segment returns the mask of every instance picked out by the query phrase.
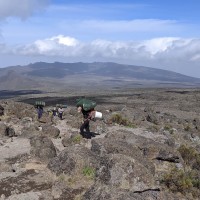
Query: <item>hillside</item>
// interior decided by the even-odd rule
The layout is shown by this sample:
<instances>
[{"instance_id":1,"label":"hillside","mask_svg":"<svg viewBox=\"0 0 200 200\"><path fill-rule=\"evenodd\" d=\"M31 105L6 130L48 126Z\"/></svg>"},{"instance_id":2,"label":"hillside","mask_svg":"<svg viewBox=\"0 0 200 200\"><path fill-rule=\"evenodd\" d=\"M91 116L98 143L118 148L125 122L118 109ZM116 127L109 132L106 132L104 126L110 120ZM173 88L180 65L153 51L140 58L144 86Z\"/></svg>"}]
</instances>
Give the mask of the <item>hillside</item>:
<instances>
[{"instance_id":1,"label":"hillside","mask_svg":"<svg viewBox=\"0 0 200 200\"><path fill-rule=\"evenodd\" d=\"M92 63L58 63L60 62L51 63L37 62L39 63L30 64L26 66L14 66L0 69L0 89L8 90L13 89L38 89L42 90L59 89L65 89L71 87L108 87L154 87L173 86L177 87L178 86L199 86L200 82L200 79L187 76L177 73L170 71L151 68L139 66L118 64L109 62L105 63L96 62Z\"/></svg>"},{"instance_id":2,"label":"hillside","mask_svg":"<svg viewBox=\"0 0 200 200\"><path fill-rule=\"evenodd\" d=\"M97 102L96 110L103 113L104 120L90 121L90 132L84 132L83 138L79 133L79 128L82 122L83 115L77 112L75 105L77 96L73 95L69 97L67 93L63 97L59 92L54 96L46 96L46 94L38 98L37 93L23 98L23 102L17 102L16 98L0 100L0 199L21 200L96 200L147 200L200 200L200 118L199 114L200 110L199 102L200 96L200 91L195 89L133 89L124 91L110 90L110 94L106 93L100 95L94 94L84 94ZM68 107L64 111L63 120L59 120L58 116L52 117L47 112L58 103L67 103ZM42 118L38 120L36 111L33 105L34 100L43 100L47 103Z\"/></svg>"}]
</instances>

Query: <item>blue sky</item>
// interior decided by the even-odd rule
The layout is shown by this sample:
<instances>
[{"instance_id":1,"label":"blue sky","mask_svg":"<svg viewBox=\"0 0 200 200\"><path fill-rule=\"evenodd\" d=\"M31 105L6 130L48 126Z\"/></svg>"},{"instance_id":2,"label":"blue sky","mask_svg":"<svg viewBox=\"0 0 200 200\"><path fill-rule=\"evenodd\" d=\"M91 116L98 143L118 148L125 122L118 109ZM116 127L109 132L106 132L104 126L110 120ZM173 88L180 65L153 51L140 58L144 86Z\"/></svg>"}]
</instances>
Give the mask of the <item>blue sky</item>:
<instances>
[{"instance_id":1,"label":"blue sky","mask_svg":"<svg viewBox=\"0 0 200 200\"><path fill-rule=\"evenodd\" d=\"M0 67L4 67L12 65L22 65L39 61L52 62L56 61L67 62L80 62L109 61L121 63L146 66L169 70L200 78L200 15L200 0L170 0L166 1L152 0L127 0L119 1L115 0L99 1L89 0L85 1L49 0L0 0L0 56L1 62Z\"/></svg>"}]
</instances>

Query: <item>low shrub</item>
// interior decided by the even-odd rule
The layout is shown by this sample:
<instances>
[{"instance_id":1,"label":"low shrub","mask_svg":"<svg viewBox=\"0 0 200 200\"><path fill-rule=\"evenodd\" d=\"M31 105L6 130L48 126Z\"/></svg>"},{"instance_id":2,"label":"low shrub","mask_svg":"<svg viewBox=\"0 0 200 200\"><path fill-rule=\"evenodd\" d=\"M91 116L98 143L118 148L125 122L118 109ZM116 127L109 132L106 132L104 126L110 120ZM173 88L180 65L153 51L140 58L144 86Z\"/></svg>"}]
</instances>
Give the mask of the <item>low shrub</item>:
<instances>
[{"instance_id":1,"label":"low shrub","mask_svg":"<svg viewBox=\"0 0 200 200\"><path fill-rule=\"evenodd\" d=\"M72 142L78 144L81 142L82 136L81 135L77 135L72 138Z\"/></svg>"},{"instance_id":2,"label":"low shrub","mask_svg":"<svg viewBox=\"0 0 200 200\"><path fill-rule=\"evenodd\" d=\"M161 181L161 183L168 187L168 189L172 191L173 192L179 192L183 194L191 193L194 197L198 197L200 194L199 190L200 188L200 180L198 176L198 172L195 170L191 170L187 172L184 172L183 170L175 169L174 169L169 172L170 173L165 174Z\"/></svg>"},{"instance_id":3,"label":"low shrub","mask_svg":"<svg viewBox=\"0 0 200 200\"><path fill-rule=\"evenodd\" d=\"M191 129L192 128L188 125L184 127L185 132L186 131L190 131Z\"/></svg>"},{"instance_id":4,"label":"low shrub","mask_svg":"<svg viewBox=\"0 0 200 200\"><path fill-rule=\"evenodd\" d=\"M95 169L89 166L85 166L82 171L83 175L85 176L93 179L95 176Z\"/></svg>"},{"instance_id":5,"label":"low shrub","mask_svg":"<svg viewBox=\"0 0 200 200\"><path fill-rule=\"evenodd\" d=\"M113 123L116 123L120 125L127 126L133 128L135 128L135 125L126 118L122 117L123 116L117 113L115 114L113 114L110 121Z\"/></svg>"},{"instance_id":6,"label":"low shrub","mask_svg":"<svg viewBox=\"0 0 200 200\"><path fill-rule=\"evenodd\" d=\"M192 147L188 147L184 145L181 145L178 150L180 153L186 165L190 166L191 167L193 168L191 169L195 169L200 170L200 154L195 150L196 149Z\"/></svg>"}]
</instances>

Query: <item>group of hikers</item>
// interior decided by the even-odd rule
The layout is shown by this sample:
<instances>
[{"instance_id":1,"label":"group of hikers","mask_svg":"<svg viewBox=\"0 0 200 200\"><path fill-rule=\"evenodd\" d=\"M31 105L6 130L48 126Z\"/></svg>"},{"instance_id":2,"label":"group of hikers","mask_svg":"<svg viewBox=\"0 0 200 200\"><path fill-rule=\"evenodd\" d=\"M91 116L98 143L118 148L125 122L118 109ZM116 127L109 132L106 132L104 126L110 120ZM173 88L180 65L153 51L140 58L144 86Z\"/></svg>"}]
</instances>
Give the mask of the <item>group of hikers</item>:
<instances>
[{"instance_id":1,"label":"group of hikers","mask_svg":"<svg viewBox=\"0 0 200 200\"><path fill-rule=\"evenodd\" d=\"M77 113L78 112L83 114L83 122L80 127L80 133L84 138L85 136L85 134L90 133L90 128L89 124L90 120L92 120L96 118L102 118L102 113L95 111L96 102L93 101L85 98L80 98L82 99L78 99L76 105L77 109ZM63 107L67 108L66 104L64 107L62 104L57 104L51 111L51 113L53 117L58 116L60 119L61 121L63 118L63 114L64 110ZM45 102L40 101L36 101L35 104L36 109L37 107L38 116L38 120L40 120L42 116L43 112L43 109L45 105Z\"/></svg>"}]
</instances>

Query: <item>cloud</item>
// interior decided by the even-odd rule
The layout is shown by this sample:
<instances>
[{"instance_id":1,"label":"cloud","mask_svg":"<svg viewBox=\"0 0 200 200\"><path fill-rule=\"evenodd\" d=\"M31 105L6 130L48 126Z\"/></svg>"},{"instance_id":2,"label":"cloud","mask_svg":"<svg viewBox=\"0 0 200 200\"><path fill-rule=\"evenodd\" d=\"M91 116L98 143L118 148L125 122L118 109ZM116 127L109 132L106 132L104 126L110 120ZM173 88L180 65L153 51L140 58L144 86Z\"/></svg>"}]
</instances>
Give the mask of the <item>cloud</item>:
<instances>
[{"instance_id":1,"label":"cloud","mask_svg":"<svg viewBox=\"0 0 200 200\"><path fill-rule=\"evenodd\" d=\"M48 5L49 1L50 0L0 0L0 20L5 19L9 17L18 17L22 19L25 19L31 15L36 11L40 10L44 8Z\"/></svg>"},{"instance_id":2,"label":"cloud","mask_svg":"<svg viewBox=\"0 0 200 200\"><path fill-rule=\"evenodd\" d=\"M56 61L62 61L64 60L72 62L83 61L83 62L104 61L108 61L129 64L146 66L165 69L187 74L190 75L197 76L197 72L193 71L199 68L200 54L200 39L196 38L187 39L170 37L168 38L155 38L143 41L122 41L96 40L88 42L82 42L75 38L62 35L52 37L42 40L38 40L31 44L21 46L9 47L4 48L4 53L10 54L28 57L40 57L40 61L43 58ZM199 76L200 78L200 71Z\"/></svg>"},{"instance_id":3,"label":"cloud","mask_svg":"<svg viewBox=\"0 0 200 200\"><path fill-rule=\"evenodd\" d=\"M15 53L27 54L50 55L56 56L57 55L70 57L71 56L76 56L85 55L89 57L93 57L97 54L103 57L120 58L125 58L130 60L136 58L143 56L147 59L154 59L166 56L167 59L169 56L176 57L184 57L186 56L188 60L195 60L199 57L195 57L195 55L199 55L200 49L200 39L184 39L172 37L156 38L148 40L142 41L111 41L98 39L90 42L81 42L75 38L62 35L58 35L53 37L42 40L38 40L31 44L26 45L15 48Z\"/></svg>"}]
</instances>

